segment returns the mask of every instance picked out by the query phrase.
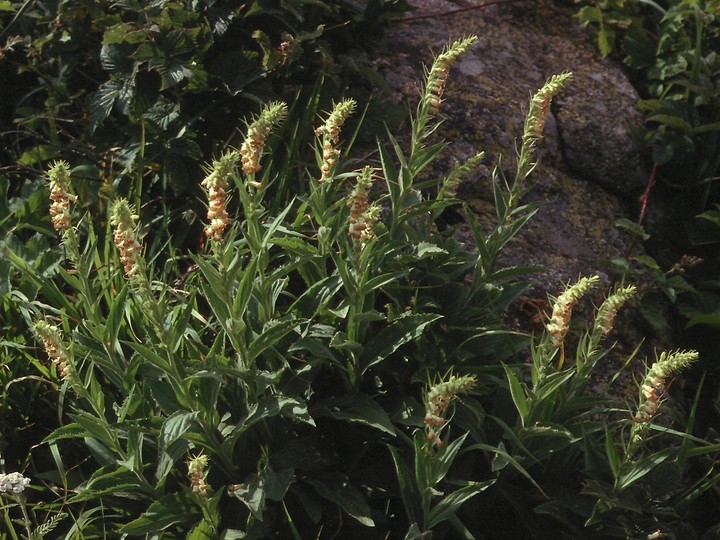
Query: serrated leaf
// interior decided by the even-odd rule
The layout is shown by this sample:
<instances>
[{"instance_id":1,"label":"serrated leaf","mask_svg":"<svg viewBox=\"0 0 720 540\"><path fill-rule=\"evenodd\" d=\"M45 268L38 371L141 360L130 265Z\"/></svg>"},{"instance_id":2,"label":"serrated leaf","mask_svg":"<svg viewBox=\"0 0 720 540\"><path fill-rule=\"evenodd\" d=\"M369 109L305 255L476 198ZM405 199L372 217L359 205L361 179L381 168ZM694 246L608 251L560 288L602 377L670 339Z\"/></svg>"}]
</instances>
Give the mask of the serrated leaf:
<instances>
[{"instance_id":1,"label":"serrated leaf","mask_svg":"<svg viewBox=\"0 0 720 540\"><path fill-rule=\"evenodd\" d=\"M440 247L433 243L425 242L420 242L417 246L417 257L420 259L437 254L447 254L448 252Z\"/></svg>"},{"instance_id":2,"label":"serrated leaf","mask_svg":"<svg viewBox=\"0 0 720 540\"><path fill-rule=\"evenodd\" d=\"M134 70L134 60L132 57L135 47L127 42L119 42L117 43L109 43L102 46L100 53L100 60L103 69L111 73L120 73L126 75L131 75Z\"/></svg>"},{"instance_id":3,"label":"serrated leaf","mask_svg":"<svg viewBox=\"0 0 720 540\"><path fill-rule=\"evenodd\" d=\"M90 103L90 110L92 121L93 129L97 128L111 113L116 103L120 105L124 114L129 114L129 104L132 98L133 92L132 86L128 81L120 79L112 79L101 84L93 96Z\"/></svg>"}]
</instances>

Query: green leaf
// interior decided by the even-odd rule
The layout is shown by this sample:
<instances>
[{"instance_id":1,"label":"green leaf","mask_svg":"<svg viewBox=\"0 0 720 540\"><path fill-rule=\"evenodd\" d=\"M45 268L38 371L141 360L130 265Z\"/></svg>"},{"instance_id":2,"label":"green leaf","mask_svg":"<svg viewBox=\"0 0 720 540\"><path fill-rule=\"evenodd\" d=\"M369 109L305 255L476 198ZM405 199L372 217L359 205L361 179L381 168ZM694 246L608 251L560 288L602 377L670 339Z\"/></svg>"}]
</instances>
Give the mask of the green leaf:
<instances>
[{"instance_id":1,"label":"green leaf","mask_svg":"<svg viewBox=\"0 0 720 540\"><path fill-rule=\"evenodd\" d=\"M187 536L185 540L212 540L217 537L215 529L213 525L206 520L204 519L194 527Z\"/></svg>"},{"instance_id":2,"label":"green leaf","mask_svg":"<svg viewBox=\"0 0 720 540\"><path fill-rule=\"evenodd\" d=\"M421 531L420 528L415 521L410 527L403 540L432 540L432 531Z\"/></svg>"},{"instance_id":3,"label":"green leaf","mask_svg":"<svg viewBox=\"0 0 720 540\"><path fill-rule=\"evenodd\" d=\"M148 509L143 515L127 524L119 530L122 534L135 535L144 535L161 531L175 524L187 524L197 519L200 510L193 502L189 495L184 492L178 492L166 496L152 503Z\"/></svg>"},{"instance_id":4,"label":"green leaf","mask_svg":"<svg viewBox=\"0 0 720 540\"><path fill-rule=\"evenodd\" d=\"M620 475L617 482L617 489L621 491L625 489L649 473L656 467L670 457L675 450L670 448L663 450L634 462L630 462L623 464L620 471Z\"/></svg>"},{"instance_id":5,"label":"green leaf","mask_svg":"<svg viewBox=\"0 0 720 540\"><path fill-rule=\"evenodd\" d=\"M15 8L12 6L12 2L8 0L2 0L4 1L0 1L0 11L9 12L14 12Z\"/></svg>"},{"instance_id":6,"label":"green leaf","mask_svg":"<svg viewBox=\"0 0 720 540\"><path fill-rule=\"evenodd\" d=\"M447 254L448 252L440 247L433 243L427 242L419 242L416 248L417 252L417 258L421 259L432 256L436 254Z\"/></svg>"},{"instance_id":7,"label":"green leaf","mask_svg":"<svg viewBox=\"0 0 720 540\"><path fill-rule=\"evenodd\" d=\"M361 374L366 372L371 367L383 361L400 347L416 338L422 334L426 326L442 317L441 315L429 314L408 314L400 317L374 335L371 341L366 344L361 357Z\"/></svg>"},{"instance_id":8,"label":"green leaf","mask_svg":"<svg viewBox=\"0 0 720 540\"><path fill-rule=\"evenodd\" d=\"M264 481L263 477L257 474L251 474L243 483L239 485L238 489L231 491L231 494L243 503L258 520L263 521L263 512L265 505L266 493L264 487Z\"/></svg>"},{"instance_id":9,"label":"green leaf","mask_svg":"<svg viewBox=\"0 0 720 540\"><path fill-rule=\"evenodd\" d=\"M656 114L648 117L645 121L652 122L656 122L679 130L683 132L688 133L693 131L693 126L688 122L682 118L666 114Z\"/></svg>"},{"instance_id":10,"label":"green leaf","mask_svg":"<svg viewBox=\"0 0 720 540\"><path fill-rule=\"evenodd\" d=\"M296 398L281 396L270 396L262 400L253 408L243 424L245 428L263 419L281 415L315 426L315 422L308 412L306 403Z\"/></svg>"},{"instance_id":11,"label":"green leaf","mask_svg":"<svg viewBox=\"0 0 720 540\"><path fill-rule=\"evenodd\" d=\"M539 485L525 468L512 456L506 452L502 443L498 447L494 447L481 443L477 443L468 447L465 451L470 451L474 449L478 449L491 452L497 456L501 456L502 464L497 470L504 468L508 463L512 466L533 484L543 496L547 497L547 496ZM495 421L500 421L496 417Z\"/></svg>"},{"instance_id":12,"label":"green leaf","mask_svg":"<svg viewBox=\"0 0 720 540\"><path fill-rule=\"evenodd\" d=\"M512 399L520 415L522 425L525 426L527 420L530 412L529 404L524 390L520 382L514 372L507 366L503 364L506 375L508 381Z\"/></svg>"},{"instance_id":13,"label":"green leaf","mask_svg":"<svg viewBox=\"0 0 720 540\"><path fill-rule=\"evenodd\" d=\"M609 428L605 425L605 451L608 462L614 478L617 480L621 465L621 460L615 444L614 438L610 432Z\"/></svg>"},{"instance_id":14,"label":"green leaf","mask_svg":"<svg viewBox=\"0 0 720 540\"><path fill-rule=\"evenodd\" d=\"M202 411L206 414L212 414L216 409L217 402L224 382L223 376L219 373L208 371L200 371L189 378L197 381L197 399Z\"/></svg>"},{"instance_id":15,"label":"green leaf","mask_svg":"<svg viewBox=\"0 0 720 540\"><path fill-rule=\"evenodd\" d=\"M123 497L133 499L154 499L156 494L149 485L141 480L136 473L125 467L119 467L116 463L96 469L88 481L70 501L73 503L96 499L108 494L118 497Z\"/></svg>"},{"instance_id":16,"label":"green leaf","mask_svg":"<svg viewBox=\"0 0 720 540\"><path fill-rule=\"evenodd\" d=\"M18 160L19 165L32 166L47 161L56 157L58 151L49 145L37 145L24 151Z\"/></svg>"},{"instance_id":17,"label":"green leaf","mask_svg":"<svg viewBox=\"0 0 720 540\"><path fill-rule=\"evenodd\" d=\"M339 473L328 473L322 474L317 477L309 477L304 480L314 487L318 494L341 507L345 512L367 527L373 527L375 524L371 517L371 512L367 503L357 489L351 485L347 477Z\"/></svg>"},{"instance_id":18,"label":"green leaf","mask_svg":"<svg viewBox=\"0 0 720 540\"><path fill-rule=\"evenodd\" d=\"M266 350L276 345L288 334L297 328L299 323L294 319L287 319L289 320L275 321L264 326L262 333L253 340L248 347L248 357L247 361L253 362Z\"/></svg>"},{"instance_id":19,"label":"green leaf","mask_svg":"<svg viewBox=\"0 0 720 540\"><path fill-rule=\"evenodd\" d=\"M93 129L97 128L111 113L116 103L120 103L124 104L124 113L129 113L129 109L128 105L132 97L133 91L131 86L125 81L118 79L112 79L101 84L93 96L90 103L90 110L92 121Z\"/></svg>"},{"instance_id":20,"label":"green leaf","mask_svg":"<svg viewBox=\"0 0 720 540\"><path fill-rule=\"evenodd\" d=\"M427 527L431 529L440 523L448 519L455 514L462 504L471 498L480 493L495 483L495 479L482 482L474 482L455 490L440 501L431 509L427 518L428 522Z\"/></svg>"},{"instance_id":21,"label":"green leaf","mask_svg":"<svg viewBox=\"0 0 720 540\"><path fill-rule=\"evenodd\" d=\"M197 411L191 412L177 411L168 418L163 423L158 441L161 449L165 449L173 443L180 437L189 431L195 425L199 412Z\"/></svg>"},{"instance_id":22,"label":"green leaf","mask_svg":"<svg viewBox=\"0 0 720 540\"><path fill-rule=\"evenodd\" d=\"M134 59L132 57L135 48L132 44L125 42L120 42L116 43L108 43L102 46L100 53L100 60L103 69L111 73L120 73L126 75L132 75L135 65Z\"/></svg>"},{"instance_id":23,"label":"green leaf","mask_svg":"<svg viewBox=\"0 0 720 540\"><path fill-rule=\"evenodd\" d=\"M407 516L410 521L416 522L418 517L421 513L419 501L420 497L414 478L410 469L402 459L399 451L395 447L387 446L390 452L394 463L396 474L400 488L400 492Z\"/></svg>"},{"instance_id":24,"label":"green leaf","mask_svg":"<svg viewBox=\"0 0 720 540\"><path fill-rule=\"evenodd\" d=\"M617 227L625 230L639 237L644 241L648 240L650 237L641 226L636 223L624 218L622 218L615 221L613 225Z\"/></svg>"},{"instance_id":25,"label":"green leaf","mask_svg":"<svg viewBox=\"0 0 720 540\"><path fill-rule=\"evenodd\" d=\"M314 416L316 417L320 414L325 414L331 416L336 419L364 424L375 428L385 432L391 435L395 435L395 429L387 414L377 402L368 396L363 394L352 394L323 401L317 404L313 409ZM317 409L318 413L314 413Z\"/></svg>"},{"instance_id":26,"label":"green leaf","mask_svg":"<svg viewBox=\"0 0 720 540\"><path fill-rule=\"evenodd\" d=\"M266 496L269 500L280 501L284 498L288 490L295 480L294 470L292 468L288 468L276 471L268 465L264 471Z\"/></svg>"}]
</instances>

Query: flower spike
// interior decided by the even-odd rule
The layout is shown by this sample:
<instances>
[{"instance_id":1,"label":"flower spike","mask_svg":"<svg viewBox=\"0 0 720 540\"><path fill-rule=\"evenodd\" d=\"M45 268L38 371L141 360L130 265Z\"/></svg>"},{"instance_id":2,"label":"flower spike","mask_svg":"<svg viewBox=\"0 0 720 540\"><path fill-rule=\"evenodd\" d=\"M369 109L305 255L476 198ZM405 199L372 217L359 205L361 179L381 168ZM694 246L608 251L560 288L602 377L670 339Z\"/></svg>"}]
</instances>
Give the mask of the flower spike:
<instances>
[{"instance_id":1,"label":"flower spike","mask_svg":"<svg viewBox=\"0 0 720 540\"><path fill-rule=\"evenodd\" d=\"M51 167L48 172L48 177L50 189L50 198L52 201L49 212L54 229L61 235L70 229L71 223L69 203L75 201L78 197L69 193L69 184L70 176L69 163L62 161L57 161Z\"/></svg>"},{"instance_id":2,"label":"flower spike","mask_svg":"<svg viewBox=\"0 0 720 540\"><path fill-rule=\"evenodd\" d=\"M262 168L259 162L266 143L266 140L273 128L281 123L287 115L287 105L282 102L273 102L263 109L260 115L253 123L249 125L246 138L241 147L240 152L243 171L249 175L259 172Z\"/></svg>"},{"instance_id":3,"label":"flower spike","mask_svg":"<svg viewBox=\"0 0 720 540\"><path fill-rule=\"evenodd\" d=\"M206 237L215 243L221 241L224 231L231 222L227 210L227 192L229 188L228 179L241 155L237 151L232 151L225 154L218 160L214 161L212 171L201 183L208 195L208 210L207 217L210 223L205 228Z\"/></svg>"}]
</instances>

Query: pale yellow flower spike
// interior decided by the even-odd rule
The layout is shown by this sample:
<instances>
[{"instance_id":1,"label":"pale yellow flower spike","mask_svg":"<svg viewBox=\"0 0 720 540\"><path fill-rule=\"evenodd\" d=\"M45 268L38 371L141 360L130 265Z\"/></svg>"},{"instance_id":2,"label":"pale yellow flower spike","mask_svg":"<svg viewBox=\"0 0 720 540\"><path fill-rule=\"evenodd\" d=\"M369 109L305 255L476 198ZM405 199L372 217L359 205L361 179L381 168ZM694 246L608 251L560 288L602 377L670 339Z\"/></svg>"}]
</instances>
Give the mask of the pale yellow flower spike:
<instances>
[{"instance_id":1,"label":"pale yellow flower spike","mask_svg":"<svg viewBox=\"0 0 720 540\"><path fill-rule=\"evenodd\" d=\"M649 423L658 411L663 397L669 386L668 379L671 374L687 367L698 359L700 354L696 351L677 351L669 354L663 351L658 360L653 363L642 383L641 388L642 398L634 417L634 423L631 430L629 445L627 449L628 458L632 456L640 446L649 428Z\"/></svg>"},{"instance_id":2,"label":"pale yellow flower spike","mask_svg":"<svg viewBox=\"0 0 720 540\"><path fill-rule=\"evenodd\" d=\"M260 159L266 143L266 140L273 128L281 123L287 115L287 105L282 102L273 102L263 109L260 115L253 123L249 125L246 138L241 147L240 152L243 171L248 175L252 175L261 170Z\"/></svg>"},{"instance_id":3,"label":"pale yellow flower spike","mask_svg":"<svg viewBox=\"0 0 720 540\"><path fill-rule=\"evenodd\" d=\"M140 265L142 260L141 245L136 239L135 230L137 216L133 215L126 199L119 199L114 202L111 211L111 223L114 228L114 240L120 256L126 276L130 278L136 277L141 270Z\"/></svg>"},{"instance_id":4,"label":"pale yellow flower spike","mask_svg":"<svg viewBox=\"0 0 720 540\"><path fill-rule=\"evenodd\" d=\"M207 486L205 481L207 473L206 471L209 461L208 455L200 454L190 458L187 463L188 465L188 478L190 479L192 492L201 496L202 497L208 497Z\"/></svg>"},{"instance_id":5,"label":"pale yellow flower spike","mask_svg":"<svg viewBox=\"0 0 720 540\"><path fill-rule=\"evenodd\" d=\"M347 203L350 208L350 213L348 229L348 235L361 244L373 236L374 209L368 209L368 192L372 185L372 167L366 166L362 171L358 179L355 187L351 193Z\"/></svg>"},{"instance_id":6,"label":"pale yellow flower spike","mask_svg":"<svg viewBox=\"0 0 720 540\"><path fill-rule=\"evenodd\" d=\"M205 228L206 237L213 242L221 242L224 231L231 222L227 210L227 192L229 188L228 178L240 157L239 153L234 150L225 154L218 160L214 161L212 171L201 183L208 195L208 211L207 216L209 223Z\"/></svg>"},{"instance_id":7,"label":"pale yellow flower spike","mask_svg":"<svg viewBox=\"0 0 720 540\"><path fill-rule=\"evenodd\" d=\"M458 394L467 393L476 385L477 381L474 375L456 376L451 374L446 381L442 380L428 389L425 406L426 406L426 415L424 421L426 425L426 439L436 447L440 448L444 446L444 442L439 437L440 432L447 423L447 419L445 415L450 404L453 400L457 398Z\"/></svg>"},{"instance_id":8,"label":"pale yellow flower spike","mask_svg":"<svg viewBox=\"0 0 720 540\"><path fill-rule=\"evenodd\" d=\"M546 330L550 336L552 344L557 348L561 346L564 338L568 331L573 309L582 297L599 282L599 276L583 277L576 283L568 288L558 297L553 306L552 314L549 322L546 326Z\"/></svg>"},{"instance_id":9,"label":"pale yellow flower spike","mask_svg":"<svg viewBox=\"0 0 720 540\"><path fill-rule=\"evenodd\" d=\"M69 186L70 174L69 163L62 161L57 161L51 167L48 172L48 176L50 191L50 198L52 202L49 212L54 229L61 235L70 229L71 223L69 203L75 201L77 197L69 193Z\"/></svg>"},{"instance_id":10,"label":"pale yellow flower spike","mask_svg":"<svg viewBox=\"0 0 720 540\"><path fill-rule=\"evenodd\" d=\"M61 334L57 327L50 324L43 320L39 320L33 325L32 329L35 334L42 342L48 356L56 367L61 378L65 380L71 377L73 368L72 362L68 351L62 342Z\"/></svg>"},{"instance_id":11,"label":"pale yellow flower spike","mask_svg":"<svg viewBox=\"0 0 720 540\"><path fill-rule=\"evenodd\" d=\"M339 141L339 134L342 127L345 122L355 109L356 103L354 99L347 99L335 105L332 111L324 124L315 130L316 136L322 136L323 158L321 168L321 177L318 182L322 183L329 179L333 168L340 154L336 147Z\"/></svg>"},{"instance_id":12,"label":"pale yellow flower spike","mask_svg":"<svg viewBox=\"0 0 720 540\"><path fill-rule=\"evenodd\" d=\"M451 65L477 41L477 36L470 36L456 41L447 47L434 61L428 73L426 90L424 95L423 100L431 114L437 114L441 104L445 86Z\"/></svg>"}]
</instances>

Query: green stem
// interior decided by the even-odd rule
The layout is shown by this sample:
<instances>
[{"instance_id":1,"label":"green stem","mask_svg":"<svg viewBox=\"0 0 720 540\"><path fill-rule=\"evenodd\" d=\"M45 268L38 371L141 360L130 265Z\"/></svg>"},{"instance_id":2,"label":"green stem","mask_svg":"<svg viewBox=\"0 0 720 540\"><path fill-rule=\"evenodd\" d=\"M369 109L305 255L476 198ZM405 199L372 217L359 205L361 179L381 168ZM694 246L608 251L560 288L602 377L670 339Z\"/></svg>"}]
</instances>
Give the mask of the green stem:
<instances>
[{"instance_id":1,"label":"green stem","mask_svg":"<svg viewBox=\"0 0 720 540\"><path fill-rule=\"evenodd\" d=\"M19 540L14 528L12 521L9 516L9 511L8 513L7 507L2 497L0 495L0 507L3 511L4 521L6 522L7 528L13 540Z\"/></svg>"},{"instance_id":2,"label":"green stem","mask_svg":"<svg viewBox=\"0 0 720 540\"><path fill-rule=\"evenodd\" d=\"M22 512L24 520L24 525L29 540L33 539L32 529L31 528L32 524L27 511L24 494L20 493L17 497L18 502Z\"/></svg>"}]
</instances>

